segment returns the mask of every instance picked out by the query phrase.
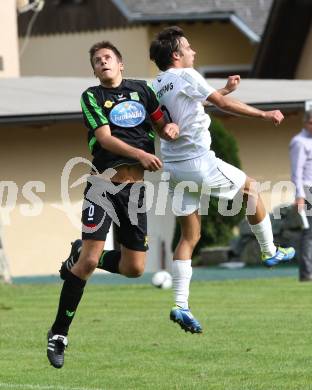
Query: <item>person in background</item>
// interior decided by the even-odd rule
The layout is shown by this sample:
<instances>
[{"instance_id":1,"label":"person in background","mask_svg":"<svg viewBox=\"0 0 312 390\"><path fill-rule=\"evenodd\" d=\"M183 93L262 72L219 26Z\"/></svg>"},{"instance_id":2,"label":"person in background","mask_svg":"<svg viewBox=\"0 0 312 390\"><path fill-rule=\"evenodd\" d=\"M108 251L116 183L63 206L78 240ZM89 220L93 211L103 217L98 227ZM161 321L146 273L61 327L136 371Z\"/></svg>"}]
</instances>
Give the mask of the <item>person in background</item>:
<instances>
[{"instance_id":1,"label":"person in background","mask_svg":"<svg viewBox=\"0 0 312 390\"><path fill-rule=\"evenodd\" d=\"M308 281L312 281L312 220L311 211L312 207L311 203L312 189L312 111L308 111L304 113L303 124L303 128L298 134L291 139L289 150L291 163L291 177L292 181L295 185L296 191L295 200L295 204L303 221L303 229L301 237L301 248L299 262L299 280L303 282Z\"/></svg>"}]
</instances>

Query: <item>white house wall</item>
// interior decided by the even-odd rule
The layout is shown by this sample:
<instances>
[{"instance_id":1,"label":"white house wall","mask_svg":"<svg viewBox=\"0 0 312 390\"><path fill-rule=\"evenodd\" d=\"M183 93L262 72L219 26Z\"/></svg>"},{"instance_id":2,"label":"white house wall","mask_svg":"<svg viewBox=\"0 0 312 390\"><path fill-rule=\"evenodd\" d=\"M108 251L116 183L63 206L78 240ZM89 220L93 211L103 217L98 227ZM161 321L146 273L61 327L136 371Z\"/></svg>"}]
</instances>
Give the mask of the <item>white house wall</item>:
<instances>
[{"instance_id":1,"label":"white house wall","mask_svg":"<svg viewBox=\"0 0 312 390\"><path fill-rule=\"evenodd\" d=\"M1 0L0 3L0 56L2 60L2 70L0 66L0 78L9 77L18 77L20 72L19 65L18 45L17 30L17 19L16 0Z\"/></svg>"},{"instance_id":2,"label":"white house wall","mask_svg":"<svg viewBox=\"0 0 312 390\"><path fill-rule=\"evenodd\" d=\"M70 159L79 157L91 160L92 156L88 152L86 130L81 122L65 123L46 125L16 126L1 130L0 158L0 166L3 167L0 185L0 220L2 225L4 249L9 262L12 276L43 275L56 274L62 261L68 256L71 241L81 236L81 226L80 221L84 184L69 189L70 208L64 209L66 200L62 194L61 178L64 167ZM166 251L166 265L170 264L171 254L170 249L174 226L174 217L168 208L165 215L155 216L152 209L148 214L149 249L146 271L155 271L160 268L161 264L162 251L161 246L164 240ZM82 176L90 171L90 167L83 163L78 163L73 169L69 178L69 186ZM159 174L147 174L146 178L155 186L155 194L157 194ZM28 197L27 185L35 196Z\"/></svg>"},{"instance_id":3,"label":"white house wall","mask_svg":"<svg viewBox=\"0 0 312 390\"><path fill-rule=\"evenodd\" d=\"M143 27L136 27L125 30L116 29L70 34L61 34L45 36L39 36L31 37L22 58L21 65L21 76L52 76L88 77L93 74L89 60L89 50L92 45L98 41L107 40L111 41L122 53L124 60L125 68L124 75L127 77L141 77L148 76L149 63L148 52L149 44L147 30ZM20 46L24 44L24 39L20 39Z\"/></svg>"}]
</instances>

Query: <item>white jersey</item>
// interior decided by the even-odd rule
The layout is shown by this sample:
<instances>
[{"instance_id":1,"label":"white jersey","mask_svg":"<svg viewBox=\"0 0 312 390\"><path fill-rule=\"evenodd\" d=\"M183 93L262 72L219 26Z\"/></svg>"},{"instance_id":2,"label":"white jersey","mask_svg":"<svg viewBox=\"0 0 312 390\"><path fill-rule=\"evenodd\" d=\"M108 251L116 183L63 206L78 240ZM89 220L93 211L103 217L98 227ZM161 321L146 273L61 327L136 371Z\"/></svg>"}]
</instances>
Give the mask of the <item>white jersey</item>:
<instances>
[{"instance_id":1,"label":"white jersey","mask_svg":"<svg viewBox=\"0 0 312 390\"><path fill-rule=\"evenodd\" d=\"M206 114L202 103L215 91L195 69L191 68L169 68L168 70L159 74L153 82L154 88L163 110L170 116L169 120L175 123L179 126L180 132L179 138L173 141L168 141L161 139L161 154L164 162L187 160L201 156L210 150L211 138L208 130L211 120L208 114Z\"/></svg>"}]
</instances>

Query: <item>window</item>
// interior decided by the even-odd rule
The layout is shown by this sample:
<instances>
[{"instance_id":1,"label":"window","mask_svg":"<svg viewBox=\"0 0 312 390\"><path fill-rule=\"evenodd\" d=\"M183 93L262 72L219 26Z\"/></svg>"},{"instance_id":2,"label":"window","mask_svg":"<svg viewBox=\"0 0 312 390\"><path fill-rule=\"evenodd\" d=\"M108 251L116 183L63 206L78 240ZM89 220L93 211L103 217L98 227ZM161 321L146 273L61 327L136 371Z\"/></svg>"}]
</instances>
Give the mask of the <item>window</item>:
<instances>
[{"instance_id":1,"label":"window","mask_svg":"<svg viewBox=\"0 0 312 390\"><path fill-rule=\"evenodd\" d=\"M57 6L70 5L81 5L87 2L85 1L87 0L54 0L54 4Z\"/></svg>"},{"instance_id":2,"label":"window","mask_svg":"<svg viewBox=\"0 0 312 390\"><path fill-rule=\"evenodd\" d=\"M245 64L231 64L229 65L220 65L206 66L202 66L197 68L198 72L205 78L226 78L230 75L238 74L243 77L248 77L251 71L251 65Z\"/></svg>"}]
</instances>

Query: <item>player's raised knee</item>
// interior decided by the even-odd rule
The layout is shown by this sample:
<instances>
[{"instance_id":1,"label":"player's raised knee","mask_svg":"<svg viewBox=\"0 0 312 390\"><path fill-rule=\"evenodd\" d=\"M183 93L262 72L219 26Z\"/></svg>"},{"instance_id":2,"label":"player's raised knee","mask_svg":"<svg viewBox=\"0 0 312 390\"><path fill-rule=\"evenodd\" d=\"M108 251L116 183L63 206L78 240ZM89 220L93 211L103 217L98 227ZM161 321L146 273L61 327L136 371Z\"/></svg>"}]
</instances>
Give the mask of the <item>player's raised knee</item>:
<instances>
[{"instance_id":1,"label":"player's raised knee","mask_svg":"<svg viewBox=\"0 0 312 390\"><path fill-rule=\"evenodd\" d=\"M200 231L194 231L190 234L184 235L182 235L182 240L185 240L190 247L194 248L197 244L199 241L201 237L201 235Z\"/></svg>"},{"instance_id":2,"label":"player's raised knee","mask_svg":"<svg viewBox=\"0 0 312 390\"><path fill-rule=\"evenodd\" d=\"M99 260L97 256L90 254L85 256L81 259L79 259L79 261L82 267L84 268L85 272L89 274L89 273L94 271L96 269Z\"/></svg>"},{"instance_id":3,"label":"player's raised knee","mask_svg":"<svg viewBox=\"0 0 312 390\"><path fill-rule=\"evenodd\" d=\"M194 243L196 246L199 241L201 237L201 233L202 232L198 231L197 232L194 236Z\"/></svg>"},{"instance_id":4,"label":"player's raised knee","mask_svg":"<svg viewBox=\"0 0 312 390\"><path fill-rule=\"evenodd\" d=\"M144 270L144 265L138 264L131 264L133 265L129 265L125 271L125 276L126 276L130 278L135 278L139 277L143 274Z\"/></svg>"}]
</instances>

